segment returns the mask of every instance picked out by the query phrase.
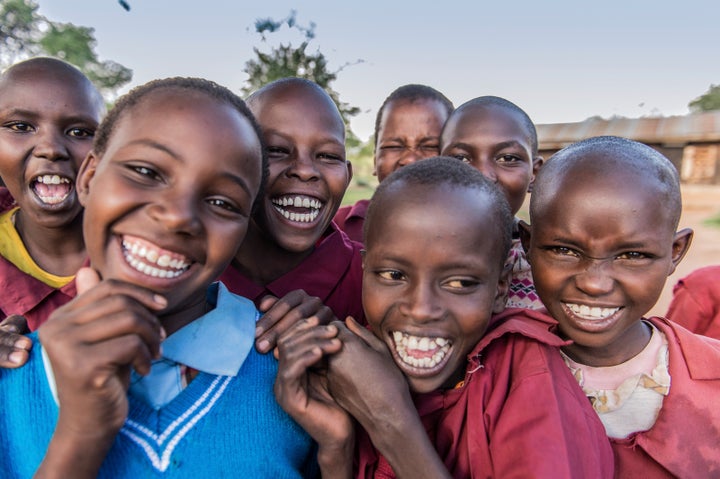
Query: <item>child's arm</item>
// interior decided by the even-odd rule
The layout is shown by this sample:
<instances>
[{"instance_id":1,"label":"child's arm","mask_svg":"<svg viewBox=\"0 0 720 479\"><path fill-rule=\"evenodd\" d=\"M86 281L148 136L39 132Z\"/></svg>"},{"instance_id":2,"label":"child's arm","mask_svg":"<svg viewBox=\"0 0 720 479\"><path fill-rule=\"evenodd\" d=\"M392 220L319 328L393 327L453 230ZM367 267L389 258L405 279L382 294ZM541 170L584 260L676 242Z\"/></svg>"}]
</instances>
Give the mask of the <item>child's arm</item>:
<instances>
[{"instance_id":1,"label":"child's arm","mask_svg":"<svg viewBox=\"0 0 720 479\"><path fill-rule=\"evenodd\" d=\"M0 323L0 368L17 368L23 366L27 361L29 357L29 351L32 346L32 341L23 334L29 332L27 325L27 321L23 316L17 315L11 315L4 319Z\"/></svg>"},{"instance_id":2,"label":"child's arm","mask_svg":"<svg viewBox=\"0 0 720 479\"><path fill-rule=\"evenodd\" d=\"M302 319L316 316L322 324L328 324L336 318L331 309L322 303L320 298L308 295L305 291L300 289L292 291L279 299L273 296L267 296L262 299L259 306L259 310L264 313L256 325L256 347L259 352L266 353L275 348L279 337L292 326Z\"/></svg>"},{"instance_id":3,"label":"child's arm","mask_svg":"<svg viewBox=\"0 0 720 479\"><path fill-rule=\"evenodd\" d=\"M337 403L354 416L367 432L375 447L389 462L398 478L430 477L437 478L447 478L451 477L430 440L412 401L408 385L403 375L393 361L385 344L351 318L347 318L347 328L340 324L338 336L343 344L342 351L330 357L328 377L330 391Z\"/></svg>"},{"instance_id":4,"label":"child's arm","mask_svg":"<svg viewBox=\"0 0 720 479\"><path fill-rule=\"evenodd\" d=\"M101 281L93 270L85 268L77 273L78 296L70 302L54 311L48 321L38 329L39 339L52 364L59 404L59 415L56 427L45 457L35 476L40 478L61 477L95 477L117 433L124 423L128 412L127 390L132 367L140 374L148 374L152 358L159 356L163 332L154 312L163 308L166 304L164 299L150 291L133 285L116 281Z\"/></svg>"},{"instance_id":5,"label":"child's arm","mask_svg":"<svg viewBox=\"0 0 720 479\"><path fill-rule=\"evenodd\" d=\"M280 337L278 344L279 361L278 372L274 388L277 401L285 411L295 419L319 445L318 460L323 478L345 478L352 477L352 471L354 444L354 428L350 416L338 406L328 392L326 378L324 372L318 365L325 355L336 353L342 346L337 337L337 326L319 326L319 318L311 317L296 324Z\"/></svg>"}]
</instances>

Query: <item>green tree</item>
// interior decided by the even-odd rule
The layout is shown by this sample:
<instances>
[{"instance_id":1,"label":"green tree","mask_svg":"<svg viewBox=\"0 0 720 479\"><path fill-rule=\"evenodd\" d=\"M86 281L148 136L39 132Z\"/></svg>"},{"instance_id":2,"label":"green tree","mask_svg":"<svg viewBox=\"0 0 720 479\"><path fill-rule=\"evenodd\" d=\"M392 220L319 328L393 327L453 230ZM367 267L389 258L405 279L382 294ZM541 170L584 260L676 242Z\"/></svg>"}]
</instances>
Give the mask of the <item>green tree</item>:
<instances>
[{"instance_id":1,"label":"green tree","mask_svg":"<svg viewBox=\"0 0 720 479\"><path fill-rule=\"evenodd\" d=\"M132 80L132 70L112 61L100 61L95 53L96 43L94 29L71 24L53 22L38 13L38 4L32 0L0 0L0 67L4 68L20 60L37 55L46 55L60 58L75 65L88 76L107 97L112 98L116 95L118 89Z\"/></svg>"},{"instance_id":2,"label":"green tree","mask_svg":"<svg viewBox=\"0 0 720 479\"><path fill-rule=\"evenodd\" d=\"M690 111L695 113L699 112L715 110L720 110L720 85L710 85L710 86L707 92L691 101L688 105Z\"/></svg>"},{"instance_id":3,"label":"green tree","mask_svg":"<svg viewBox=\"0 0 720 479\"><path fill-rule=\"evenodd\" d=\"M346 63L335 70L331 70L323 53L317 49L313 52L309 50L310 43L315 37L316 24L312 22L307 26L299 25L296 20L296 11L293 10L286 19L276 20L269 18L257 19L255 23L255 30L260 35L262 44L267 45L267 34L276 32L285 26L291 29L295 29L303 38L299 46L295 47L291 42L262 49L258 47L253 48L257 58L247 61L243 71L249 76L242 91L246 95L266 84L277 79L288 77L299 77L312 80L325 89L335 102L347 126L347 142L349 147L358 147L360 142L349 126L349 119L360 112L360 108L341 101L338 93L330 85L337 79L337 75L352 63ZM362 63L361 59L351 64Z\"/></svg>"}]
</instances>

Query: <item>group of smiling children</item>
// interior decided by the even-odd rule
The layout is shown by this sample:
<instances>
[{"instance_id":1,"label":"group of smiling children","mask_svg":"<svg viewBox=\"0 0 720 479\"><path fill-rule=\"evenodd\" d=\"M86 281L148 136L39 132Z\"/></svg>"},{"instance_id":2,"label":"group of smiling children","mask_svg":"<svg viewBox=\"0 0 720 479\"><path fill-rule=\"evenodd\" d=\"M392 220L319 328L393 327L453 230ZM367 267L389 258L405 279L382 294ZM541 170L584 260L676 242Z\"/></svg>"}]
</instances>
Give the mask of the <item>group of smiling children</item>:
<instances>
[{"instance_id":1,"label":"group of smiling children","mask_svg":"<svg viewBox=\"0 0 720 479\"><path fill-rule=\"evenodd\" d=\"M2 358L0 377L2 472L9 477L706 477L720 475L720 459L714 451L720 432L720 342L693 334L669 320L645 317L689 246L692 231L677 230L681 209L678 174L668 160L648 146L616 137L594 138L569 146L543 164L531 119L513 103L497 97L476 97L456 109L440 92L418 84L399 88L382 104L376 124L375 171L381 183L371 200L337 212L353 172L345 157L343 121L330 97L310 80L286 79L268 84L243 101L224 87L202 79L170 78L137 87L118 101L103 120L102 98L78 69L58 60L39 57L13 66L0 76L0 176L7 187L1 200ZM529 225L514 218L532 188ZM21 335L22 317L34 333Z\"/></svg>"}]
</instances>

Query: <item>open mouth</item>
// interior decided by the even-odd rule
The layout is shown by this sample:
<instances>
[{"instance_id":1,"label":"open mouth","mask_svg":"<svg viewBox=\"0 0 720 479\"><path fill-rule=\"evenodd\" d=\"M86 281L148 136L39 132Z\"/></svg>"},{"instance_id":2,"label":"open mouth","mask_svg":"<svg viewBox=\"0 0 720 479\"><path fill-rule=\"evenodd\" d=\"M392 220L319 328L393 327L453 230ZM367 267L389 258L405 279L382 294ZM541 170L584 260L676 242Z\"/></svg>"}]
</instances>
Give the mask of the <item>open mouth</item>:
<instances>
[{"instance_id":1,"label":"open mouth","mask_svg":"<svg viewBox=\"0 0 720 479\"><path fill-rule=\"evenodd\" d=\"M47 175L40 175L34 178L31 183L31 187L36 196L45 204L51 205L55 205L60 203L67 199L70 194L73 190L73 181L66 177L55 174L55 175L45 174Z\"/></svg>"},{"instance_id":2,"label":"open mouth","mask_svg":"<svg viewBox=\"0 0 720 479\"><path fill-rule=\"evenodd\" d=\"M324 205L324 203L317 199L309 196L301 195L282 195L271 199L272 204L277 211L290 221L301 223L311 223L317 218Z\"/></svg>"},{"instance_id":3,"label":"open mouth","mask_svg":"<svg viewBox=\"0 0 720 479\"><path fill-rule=\"evenodd\" d=\"M432 369L436 367L444 361L452 345L452 341L448 339L440 337L415 336L400 331L395 331L391 334L397 354L401 361L407 365L417 369Z\"/></svg>"},{"instance_id":4,"label":"open mouth","mask_svg":"<svg viewBox=\"0 0 720 479\"><path fill-rule=\"evenodd\" d=\"M134 269L148 276L162 278L176 278L189 269L191 263L184 255L165 250L149 242L136 237L125 235L122 240L122 246L123 254L127 263Z\"/></svg>"}]
</instances>

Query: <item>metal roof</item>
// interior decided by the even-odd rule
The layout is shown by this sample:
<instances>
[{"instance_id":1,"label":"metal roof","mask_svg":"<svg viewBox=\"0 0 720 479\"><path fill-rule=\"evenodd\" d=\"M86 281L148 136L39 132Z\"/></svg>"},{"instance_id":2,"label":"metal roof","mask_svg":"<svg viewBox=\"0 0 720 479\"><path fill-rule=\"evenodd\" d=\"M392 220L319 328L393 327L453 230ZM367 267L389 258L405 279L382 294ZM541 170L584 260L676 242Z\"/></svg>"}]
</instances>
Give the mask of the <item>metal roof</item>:
<instances>
[{"instance_id":1,"label":"metal roof","mask_svg":"<svg viewBox=\"0 0 720 479\"><path fill-rule=\"evenodd\" d=\"M589 118L581 122L574 123L540 124L536 126L537 130L540 150L557 150L571 143L594 136L611 135L624 137L645 143L662 145L715 142L720 142L720 110L680 116L635 118L615 118L609 119Z\"/></svg>"}]
</instances>

